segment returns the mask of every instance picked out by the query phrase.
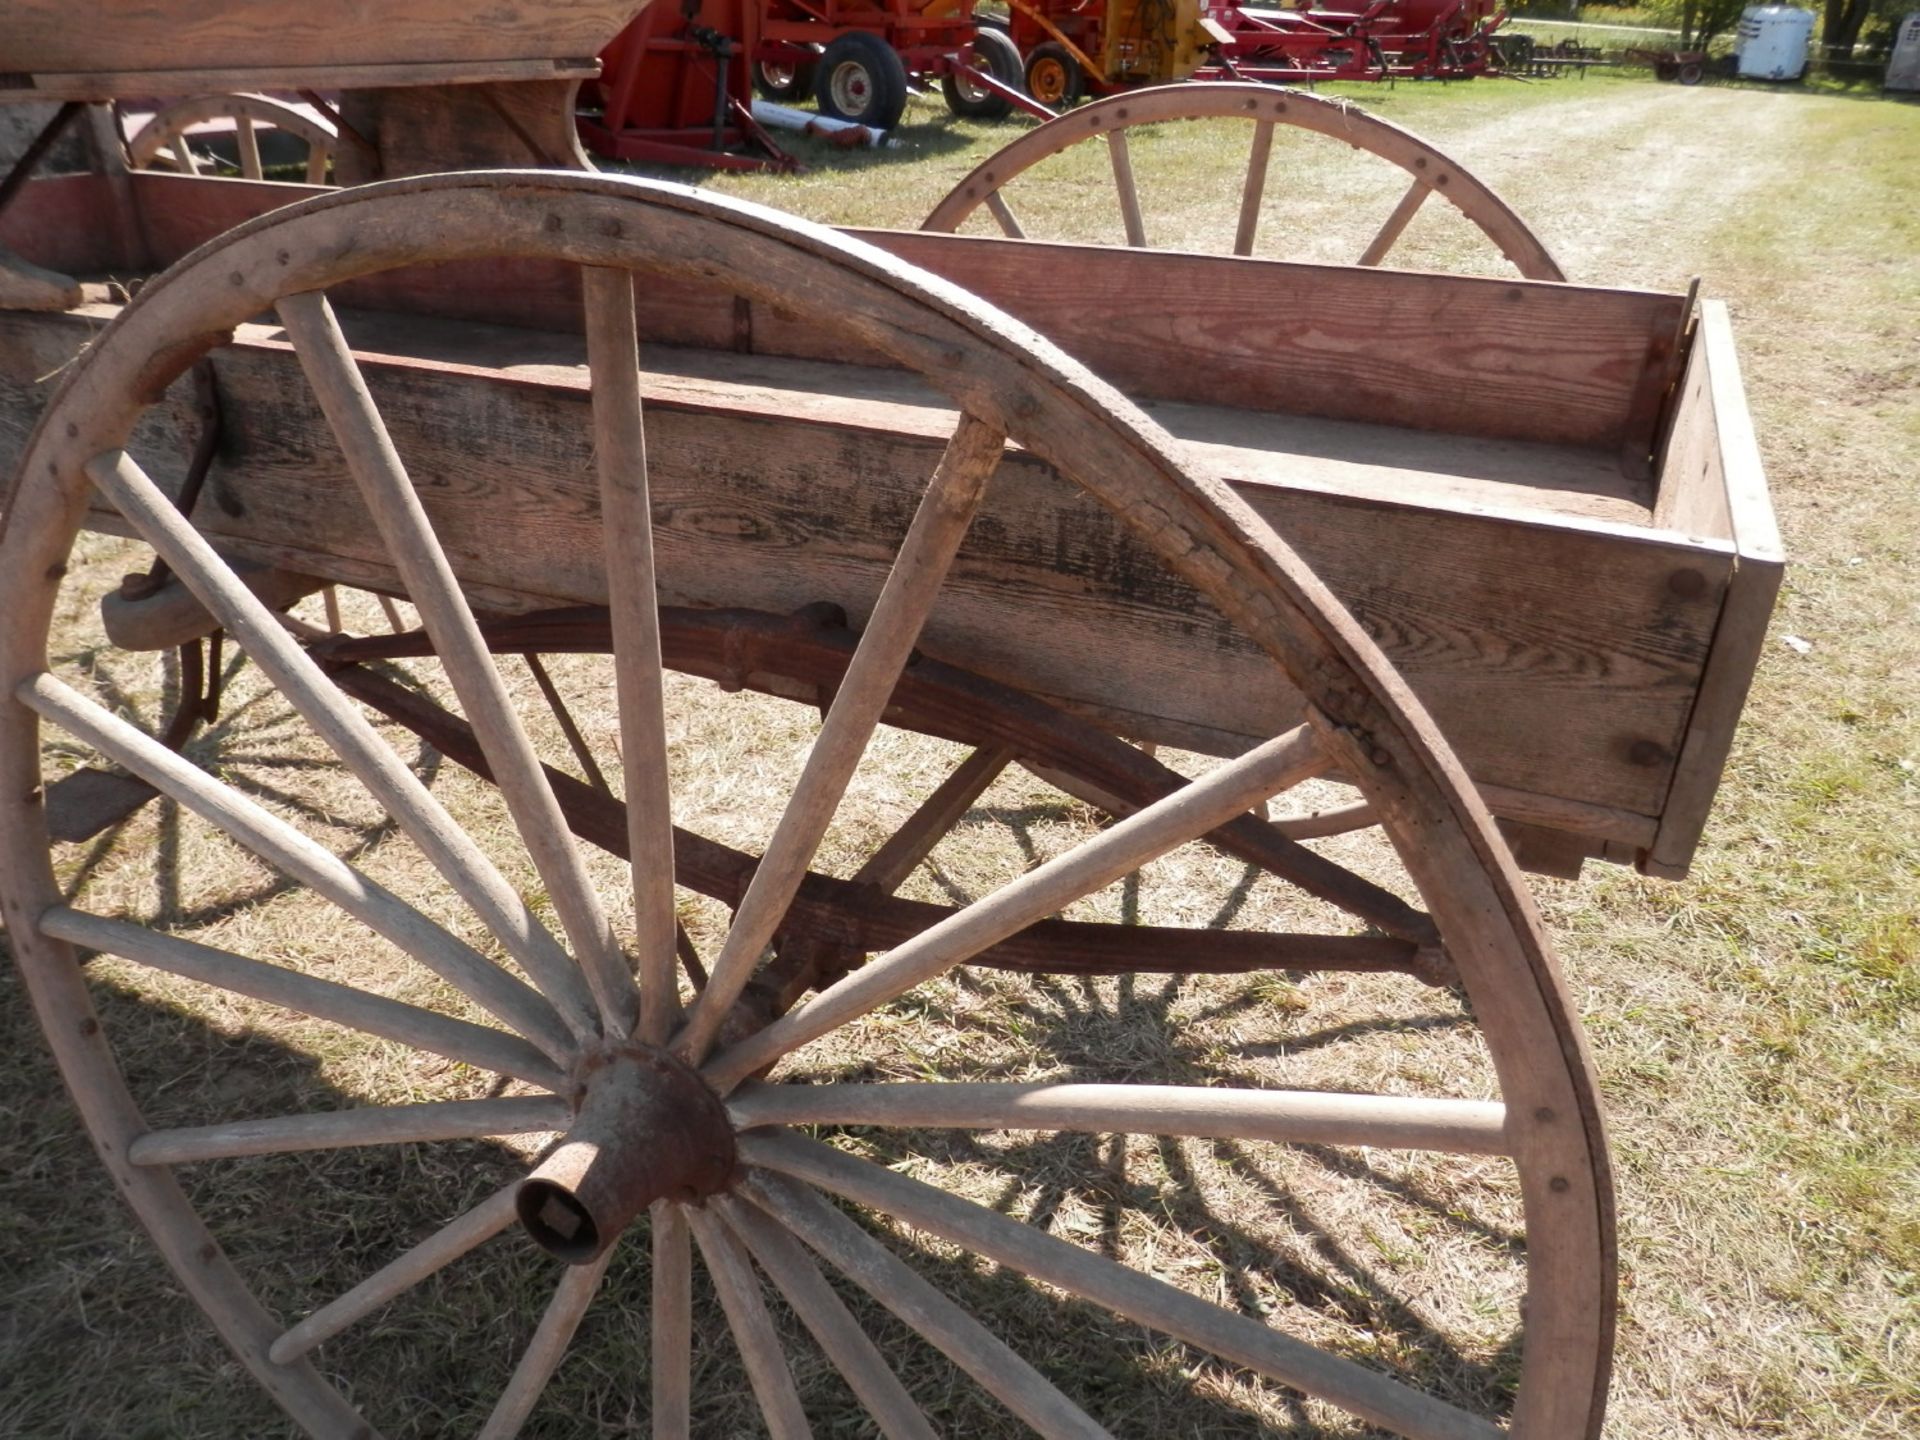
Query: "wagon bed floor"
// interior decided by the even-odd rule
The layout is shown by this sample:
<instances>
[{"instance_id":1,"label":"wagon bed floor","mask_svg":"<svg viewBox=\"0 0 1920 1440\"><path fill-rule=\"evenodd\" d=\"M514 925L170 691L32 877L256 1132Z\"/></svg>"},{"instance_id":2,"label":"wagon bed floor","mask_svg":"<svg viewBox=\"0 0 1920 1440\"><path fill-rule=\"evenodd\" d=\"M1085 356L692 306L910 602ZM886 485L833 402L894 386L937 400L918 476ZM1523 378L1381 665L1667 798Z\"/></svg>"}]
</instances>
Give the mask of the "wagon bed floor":
<instances>
[{"instance_id":1,"label":"wagon bed floor","mask_svg":"<svg viewBox=\"0 0 1920 1440\"><path fill-rule=\"evenodd\" d=\"M1382 502L1479 511L1531 512L1644 526L1652 523L1652 483L1622 476L1615 453L1595 448L1419 431L1394 426L1147 399L1140 406L1170 432L1192 445L1210 466L1234 483L1313 489ZM641 356L651 400L765 411L828 423L942 437L951 432L954 412L944 399L913 375L871 366L778 355L748 354L651 344ZM344 310L342 320L356 349L385 357L449 365L535 382L585 388L585 344L579 337L463 321ZM262 328L261 339L277 336L277 329Z\"/></svg>"}]
</instances>

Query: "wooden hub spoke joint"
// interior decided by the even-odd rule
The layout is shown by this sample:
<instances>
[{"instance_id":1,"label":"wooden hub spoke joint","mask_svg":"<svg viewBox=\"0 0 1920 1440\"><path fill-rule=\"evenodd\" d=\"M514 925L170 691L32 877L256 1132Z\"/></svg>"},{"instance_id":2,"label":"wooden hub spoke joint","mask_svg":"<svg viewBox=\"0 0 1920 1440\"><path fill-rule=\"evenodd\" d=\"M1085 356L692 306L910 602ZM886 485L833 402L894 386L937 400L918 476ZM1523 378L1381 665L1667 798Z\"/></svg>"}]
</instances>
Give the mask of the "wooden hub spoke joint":
<instances>
[{"instance_id":1,"label":"wooden hub spoke joint","mask_svg":"<svg viewBox=\"0 0 1920 1440\"><path fill-rule=\"evenodd\" d=\"M733 1129L720 1099L693 1070L668 1052L649 1046L628 1046L590 1057L576 1070L575 1120L562 1141L516 1189L516 1214L533 1241L569 1264L584 1265L598 1259L634 1218L660 1200L696 1204L731 1184L736 1163Z\"/></svg>"}]
</instances>

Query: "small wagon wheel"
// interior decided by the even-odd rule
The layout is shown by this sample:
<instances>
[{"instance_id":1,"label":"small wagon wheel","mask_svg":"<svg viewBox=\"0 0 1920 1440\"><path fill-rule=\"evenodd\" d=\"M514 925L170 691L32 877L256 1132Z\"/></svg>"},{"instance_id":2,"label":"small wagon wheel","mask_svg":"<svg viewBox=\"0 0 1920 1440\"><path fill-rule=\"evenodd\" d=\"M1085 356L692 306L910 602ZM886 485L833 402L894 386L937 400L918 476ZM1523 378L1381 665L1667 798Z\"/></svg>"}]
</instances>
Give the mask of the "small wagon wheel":
<instances>
[{"instance_id":1,"label":"small wagon wheel","mask_svg":"<svg viewBox=\"0 0 1920 1440\"><path fill-rule=\"evenodd\" d=\"M1453 205L1525 278L1558 281L1566 278L1543 244L1495 191L1417 136L1345 102L1253 83L1207 83L1163 86L1113 96L1054 119L1018 137L971 171L928 215L921 229L954 233L983 206L1008 238L1027 238L1030 227L1016 215L1005 193L1009 185L1047 160L1092 140L1104 139L1111 159L1114 198L1127 245L1140 248L1167 241L1149 233L1131 136L1149 126L1203 120L1239 120L1249 124L1251 137L1232 254L1254 255L1277 126L1313 133L1370 153L1408 173L1409 187L1352 262L1369 266L1383 264L1425 201L1436 195Z\"/></svg>"},{"instance_id":2,"label":"small wagon wheel","mask_svg":"<svg viewBox=\"0 0 1920 1440\"><path fill-rule=\"evenodd\" d=\"M289 104L261 95L240 93L199 96L177 101L159 112L129 141L130 159L137 169L167 165L186 174L200 174L201 161L192 151L188 132L195 126L222 116L234 120L238 168L243 179L264 179L259 131L276 131L303 141L306 184L325 184L338 138L330 124Z\"/></svg>"},{"instance_id":3,"label":"small wagon wheel","mask_svg":"<svg viewBox=\"0 0 1920 1440\"><path fill-rule=\"evenodd\" d=\"M528 172L421 177L323 196L240 227L144 290L66 377L27 450L0 551L0 911L44 1032L107 1169L194 1298L271 1396L316 1437L373 1434L310 1353L519 1220L536 1242L568 1262L480 1433L517 1435L578 1335L625 1231L650 1216L653 1433L688 1433L691 1247L703 1254L765 1419L777 1437L808 1433L758 1275L770 1277L886 1435L931 1435L931 1425L823 1275L815 1256L866 1290L1039 1434L1103 1435L1084 1409L834 1203L932 1235L1369 1422L1415 1437L1496 1437L1500 1425L1426 1389L1299 1340L1232 1306L1004 1213L804 1134L801 1127L1125 1133L1497 1156L1513 1166L1525 1232L1527 1299L1509 1433L1548 1440L1597 1434L1609 1370L1613 1303L1610 1177L1590 1062L1538 920L1485 812L1419 706L1332 597L1221 483L1187 469L1166 437L1115 393L1003 315L879 252L749 205L619 177ZM1304 696L1308 720L997 889L775 1018L737 1005L783 919L1011 438L1119 515L1147 548L1273 658ZM807 1083L809 1050L971 956L1332 765L1352 776L1382 819L1431 914L1416 919L1454 959L1497 1078L1499 1100L1120 1084ZM633 309L635 272L654 282L718 284L858 337L945 392L961 414L703 989L687 1006L675 982L672 813ZM581 266L631 855L615 896L595 889L565 831L552 788L326 298L327 288L389 267L508 256ZM276 309L464 709L547 904L538 913L503 873L492 841L463 827L169 504L126 447L148 400L236 324ZM407 840L344 860L282 816L180 758L53 671L47 645L66 560L95 486L190 586ZM275 871L339 955L381 936L444 983L438 1003L416 1004L69 903L57 883L41 805L43 733L138 772ZM502 1078L492 1096L156 1124L128 1087L75 946L383 1036L407 1061L441 1054ZM408 1141L457 1166L465 1139L551 1132L560 1140L507 1185L293 1324L274 1318L208 1228L226 1160ZM1322 884L1354 916L1358 876Z\"/></svg>"}]
</instances>

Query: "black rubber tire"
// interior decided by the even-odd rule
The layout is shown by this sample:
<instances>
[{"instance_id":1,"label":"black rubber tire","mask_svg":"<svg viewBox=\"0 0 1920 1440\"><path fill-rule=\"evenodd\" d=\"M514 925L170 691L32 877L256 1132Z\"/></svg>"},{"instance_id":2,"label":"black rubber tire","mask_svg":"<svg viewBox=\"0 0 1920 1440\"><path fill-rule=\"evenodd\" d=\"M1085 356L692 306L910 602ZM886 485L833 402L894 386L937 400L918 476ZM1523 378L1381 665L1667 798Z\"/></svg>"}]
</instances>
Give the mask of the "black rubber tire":
<instances>
[{"instance_id":1,"label":"black rubber tire","mask_svg":"<svg viewBox=\"0 0 1920 1440\"><path fill-rule=\"evenodd\" d=\"M1679 66L1675 78L1681 86L1694 86L1700 84L1704 77L1704 67L1699 61L1683 63Z\"/></svg>"},{"instance_id":2,"label":"black rubber tire","mask_svg":"<svg viewBox=\"0 0 1920 1440\"><path fill-rule=\"evenodd\" d=\"M1043 104L1063 109L1076 103L1085 95L1086 79L1081 66L1066 48L1057 42L1049 41L1036 46L1027 57L1024 69L1027 93Z\"/></svg>"},{"instance_id":3,"label":"black rubber tire","mask_svg":"<svg viewBox=\"0 0 1920 1440\"><path fill-rule=\"evenodd\" d=\"M814 95L821 114L847 120L879 130L891 130L898 122L905 107L909 88L905 68L897 52L874 34L856 31L841 35L825 47L814 80Z\"/></svg>"},{"instance_id":4,"label":"black rubber tire","mask_svg":"<svg viewBox=\"0 0 1920 1440\"><path fill-rule=\"evenodd\" d=\"M1023 65L1018 49L1008 34L998 30L982 27L976 30L973 49L977 67L987 71L1003 84L1017 90L1024 87ZM1004 97L987 91L972 91L964 87L955 75L942 76L942 90L947 106L954 115L969 118L998 119L1006 117L1012 109L1012 103Z\"/></svg>"},{"instance_id":5,"label":"black rubber tire","mask_svg":"<svg viewBox=\"0 0 1920 1440\"><path fill-rule=\"evenodd\" d=\"M764 61L753 62L752 73L754 88L762 98L779 103L791 103L808 98L813 92L820 50L818 46L808 46L815 58L788 67Z\"/></svg>"}]
</instances>

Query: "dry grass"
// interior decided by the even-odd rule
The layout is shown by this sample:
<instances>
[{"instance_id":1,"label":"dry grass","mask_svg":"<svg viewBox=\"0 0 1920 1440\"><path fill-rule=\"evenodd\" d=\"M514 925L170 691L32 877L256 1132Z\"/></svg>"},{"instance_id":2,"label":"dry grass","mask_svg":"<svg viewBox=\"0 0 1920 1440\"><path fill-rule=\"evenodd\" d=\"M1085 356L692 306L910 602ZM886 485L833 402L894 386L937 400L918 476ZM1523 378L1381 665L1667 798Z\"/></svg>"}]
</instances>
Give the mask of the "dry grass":
<instances>
[{"instance_id":1,"label":"dry grass","mask_svg":"<svg viewBox=\"0 0 1920 1440\"><path fill-rule=\"evenodd\" d=\"M1609 1435L1896 1437L1920 1422L1920 1183L1915 1159L1920 852L1915 798L1913 464L1920 449L1919 250L1904 178L1920 158L1920 111L1832 97L1623 85L1600 78L1557 86L1404 87L1359 98L1431 137L1509 195L1578 279L1673 287L1695 272L1733 302L1761 438L1795 566L1779 626L1812 649L1771 644L1694 880L1669 887L1611 871L1541 888L1598 1055L1620 1169L1625 1307ZM1496 1409L1514 1380L1518 1217L1504 1166L1465 1158L1092 1137L863 1132L841 1141L1343 1352L1410 1369L1437 1390ZM1055 982L968 971L916 991L808 1052L814 1076L1021 1078L1063 1075L1492 1094L1479 1040L1452 998L1399 981L1333 977ZM108 1192L59 1092L10 969L0 968L0 1274L0 1433L30 1437L275 1435L286 1427L200 1322ZM155 1124L486 1092L488 1077L108 961L93 962L106 1020ZM229 1162L189 1171L196 1197L270 1308L297 1315L515 1172L512 1147L466 1144ZM895 1238L1097 1416L1125 1435L1355 1434L1339 1417L952 1249ZM422 1001L449 997L197 823L154 805L118 832L60 858L91 909L153 917L217 943ZM500 1242L322 1352L390 1434L472 1431L545 1301L551 1268ZM477 942L470 920L439 897L422 860L243 671L225 720L195 753ZM678 819L730 844L758 850L814 723L809 711L682 682L672 696ZM835 222L912 224L999 133L914 109L899 152L833 158L799 180L727 179L722 186ZM947 904L983 891L1091 832L1094 814L1021 775L1001 780L905 891ZM1075 909L1077 918L1295 928L1327 917L1211 852L1184 851ZM644 1434L645 1305L597 1305L541 1435ZM951 746L887 735L829 837L821 868L847 874L959 756ZM63 665L147 721L163 713L167 668L105 650L81 592L128 567L125 546L90 538L57 638ZM1179 182L1148 223L1202 241L1230 221L1238 196L1238 146L1175 132L1135 151ZM1304 165L1270 190L1267 228L1348 259L1398 189L1351 176L1308 182ZM886 1315L852 1302L945 1434L1007 1434L1007 1416ZM699 1433L755 1433L741 1377L704 1279L697 1284ZM840 1383L803 1340L789 1349L820 1433L868 1434ZM505 825L487 789L398 736L449 805L505 851ZM555 667L602 754L609 753L605 672L585 660ZM1056 216L1067 232L1101 239L1097 176L1076 164ZM1430 210L1408 240L1430 259L1469 263L1470 237ZM629 1245L609 1276L613 1294L645 1296L645 1247ZM724 915L689 899L683 918L709 955ZM1381 863L1358 839L1330 847L1357 865ZM616 866L598 860L603 894L620 895Z\"/></svg>"}]
</instances>

